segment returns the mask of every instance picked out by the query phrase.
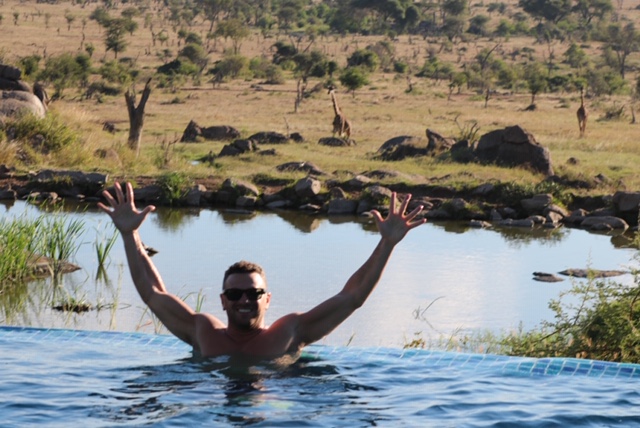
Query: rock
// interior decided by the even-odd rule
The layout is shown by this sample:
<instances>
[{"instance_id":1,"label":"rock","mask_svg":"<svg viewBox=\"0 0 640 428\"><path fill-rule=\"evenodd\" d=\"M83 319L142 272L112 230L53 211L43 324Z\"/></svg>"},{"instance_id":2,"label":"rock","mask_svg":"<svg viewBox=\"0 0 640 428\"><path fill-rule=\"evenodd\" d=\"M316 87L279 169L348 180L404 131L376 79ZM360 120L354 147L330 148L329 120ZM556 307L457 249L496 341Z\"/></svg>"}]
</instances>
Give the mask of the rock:
<instances>
[{"instance_id":1,"label":"rock","mask_svg":"<svg viewBox=\"0 0 640 428\"><path fill-rule=\"evenodd\" d=\"M476 220L472 220L469 222L469 226L473 228L489 228L491 227L491 223L487 222L488 221Z\"/></svg>"},{"instance_id":2,"label":"rock","mask_svg":"<svg viewBox=\"0 0 640 428\"><path fill-rule=\"evenodd\" d=\"M597 229L602 230L606 230L608 225L611 229L621 229L625 230L630 226L622 219L617 217L609 216L588 216L580 223L580 227L587 229L593 230Z\"/></svg>"},{"instance_id":3,"label":"rock","mask_svg":"<svg viewBox=\"0 0 640 428\"><path fill-rule=\"evenodd\" d=\"M327 175L326 173L317 167L317 166L310 162L287 162L289 163L282 164L277 166L276 169L281 172L294 171L301 171L306 172L310 174L317 175Z\"/></svg>"},{"instance_id":4,"label":"rock","mask_svg":"<svg viewBox=\"0 0 640 428\"><path fill-rule=\"evenodd\" d=\"M329 215L346 215L355 214L357 210L358 204L358 200L340 199L333 199L329 201L328 212Z\"/></svg>"},{"instance_id":5,"label":"rock","mask_svg":"<svg viewBox=\"0 0 640 428\"><path fill-rule=\"evenodd\" d=\"M14 117L23 113L29 113L39 118L44 118L46 114L47 109L44 103L36 96L30 92L22 91L0 91L0 118L5 117Z\"/></svg>"},{"instance_id":6,"label":"rock","mask_svg":"<svg viewBox=\"0 0 640 428\"><path fill-rule=\"evenodd\" d=\"M257 149L255 142L253 140L239 139L232 143L224 146L223 147L218 155L219 157L230 156L236 156L242 154L256 151Z\"/></svg>"},{"instance_id":7,"label":"rock","mask_svg":"<svg viewBox=\"0 0 640 428\"><path fill-rule=\"evenodd\" d=\"M627 192L617 191L613 196L613 202L615 209L619 212L633 212L637 213L639 209L640 203L640 192Z\"/></svg>"},{"instance_id":8,"label":"rock","mask_svg":"<svg viewBox=\"0 0 640 428\"><path fill-rule=\"evenodd\" d=\"M533 279L537 281L544 282L559 282L563 281L563 279L556 276L556 275L548 273L538 272L534 272L533 274L534 278Z\"/></svg>"},{"instance_id":9,"label":"rock","mask_svg":"<svg viewBox=\"0 0 640 428\"><path fill-rule=\"evenodd\" d=\"M201 201L203 193L207 192L206 186L198 184L191 188L187 193L185 197L185 204L188 206L192 206L196 207L201 205Z\"/></svg>"},{"instance_id":10,"label":"rock","mask_svg":"<svg viewBox=\"0 0 640 428\"><path fill-rule=\"evenodd\" d=\"M345 183L346 187L353 189L359 190L364 188L366 186L371 183L371 179L364 175L356 175L356 176L352 178Z\"/></svg>"},{"instance_id":11,"label":"rock","mask_svg":"<svg viewBox=\"0 0 640 428\"><path fill-rule=\"evenodd\" d=\"M230 126L225 125L205 127L200 127L195 121L191 120L185 129L180 142L196 142L200 138L207 140L229 140L240 137L240 132L236 129Z\"/></svg>"},{"instance_id":12,"label":"rock","mask_svg":"<svg viewBox=\"0 0 640 428\"><path fill-rule=\"evenodd\" d=\"M456 143L455 139L445 137L438 133L430 129L426 129L426 134L428 141L427 148L432 154L439 154L450 150L452 146Z\"/></svg>"},{"instance_id":13,"label":"rock","mask_svg":"<svg viewBox=\"0 0 640 428\"><path fill-rule=\"evenodd\" d=\"M246 196L242 195L244 196L239 196L236 200L236 206L240 208L252 208L256 206L257 198L256 196Z\"/></svg>"},{"instance_id":14,"label":"rock","mask_svg":"<svg viewBox=\"0 0 640 428\"><path fill-rule=\"evenodd\" d=\"M567 269L560 272L558 274L579 278L587 278L591 277L596 278L603 278L623 275L629 273L625 271L613 270L582 269Z\"/></svg>"},{"instance_id":15,"label":"rock","mask_svg":"<svg viewBox=\"0 0 640 428\"><path fill-rule=\"evenodd\" d=\"M377 151L379 153L383 153L394 148L395 147L402 144L406 144L420 146L424 146L428 143L423 140L423 138L419 137L409 136L399 136L388 140L379 147Z\"/></svg>"},{"instance_id":16,"label":"rock","mask_svg":"<svg viewBox=\"0 0 640 428\"><path fill-rule=\"evenodd\" d=\"M222 190L230 191L235 193L239 196L245 196L250 195L255 196L259 196L260 193L257 187L252 183L240 180L229 178L224 181L222 185Z\"/></svg>"},{"instance_id":17,"label":"rock","mask_svg":"<svg viewBox=\"0 0 640 428\"><path fill-rule=\"evenodd\" d=\"M7 190L0 190L0 200L16 200L18 196L16 191L14 190L9 189Z\"/></svg>"},{"instance_id":18,"label":"rock","mask_svg":"<svg viewBox=\"0 0 640 428\"><path fill-rule=\"evenodd\" d=\"M423 145L424 143L419 140L409 140L397 145L392 146L379 154L380 158L385 161L398 161L410 157L428 156L431 152L429 148Z\"/></svg>"},{"instance_id":19,"label":"rock","mask_svg":"<svg viewBox=\"0 0 640 428\"><path fill-rule=\"evenodd\" d=\"M294 189L297 196L304 199L308 198L312 198L318 195L321 189L322 185L320 181L312 177L306 177L296 182Z\"/></svg>"},{"instance_id":20,"label":"rock","mask_svg":"<svg viewBox=\"0 0 640 428\"><path fill-rule=\"evenodd\" d=\"M525 211L529 214L538 213L542 213L544 209L548 207L551 203L553 199L552 195L548 194L539 194L528 199L524 199L520 201L521 205Z\"/></svg>"},{"instance_id":21,"label":"rock","mask_svg":"<svg viewBox=\"0 0 640 428\"><path fill-rule=\"evenodd\" d=\"M481 136L474 150L474 154L477 159L484 162L489 162L511 166L525 166L548 176L553 175L553 170L548 149L540 145L531 134L518 125L492 131Z\"/></svg>"},{"instance_id":22,"label":"rock","mask_svg":"<svg viewBox=\"0 0 640 428\"><path fill-rule=\"evenodd\" d=\"M334 137L324 137L319 139L318 144L321 145L333 147L347 147L357 145L353 139L345 139Z\"/></svg>"},{"instance_id":23,"label":"rock","mask_svg":"<svg viewBox=\"0 0 640 428\"><path fill-rule=\"evenodd\" d=\"M248 139L260 144L281 144L289 142L289 138L285 135L275 132L270 131L266 132L259 132L252 135Z\"/></svg>"}]
</instances>

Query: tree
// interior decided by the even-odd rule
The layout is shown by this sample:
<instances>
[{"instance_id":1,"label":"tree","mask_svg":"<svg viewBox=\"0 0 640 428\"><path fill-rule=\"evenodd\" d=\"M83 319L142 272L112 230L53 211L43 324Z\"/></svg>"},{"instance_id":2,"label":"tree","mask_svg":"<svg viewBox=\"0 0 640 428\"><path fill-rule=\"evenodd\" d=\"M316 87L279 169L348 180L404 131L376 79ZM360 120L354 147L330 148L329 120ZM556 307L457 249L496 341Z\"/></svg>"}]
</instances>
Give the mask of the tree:
<instances>
[{"instance_id":1,"label":"tree","mask_svg":"<svg viewBox=\"0 0 640 428\"><path fill-rule=\"evenodd\" d=\"M90 59L87 54L82 53L74 56L70 53L64 53L58 56L54 56L50 57L46 60L44 69L39 73L37 79L51 84L55 90L53 97L56 98L62 97L63 93L66 88L77 86L86 82L91 68Z\"/></svg>"},{"instance_id":2,"label":"tree","mask_svg":"<svg viewBox=\"0 0 640 428\"><path fill-rule=\"evenodd\" d=\"M581 47L574 43L573 42L564 54L565 59L564 62L570 66L570 67L580 69L584 67L588 64L588 58L586 53Z\"/></svg>"},{"instance_id":3,"label":"tree","mask_svg":"<svg viewBox=\"0 0 640 428\"><path fill-rule=\"evenodd\" d=\"M371 50L367 49L356 50L347 60L348 67L361 67L365 68L369 72L374 72L377 70L380 63L380 60L377 54Z\"/></svg>"},{"instance_id":4,"label":"tree","mask_svg":"<svg viewBox=\"0 0 640 428\"><path fill-rule=\"evenodd\" d=\"M610 0L576 0L576 3L572 10L579 18L582 29L589 26L594 18L598 18L600 20L604 19L607 15L613 11L613 6Z\"/></svg>"},{"instance_id":5,"label":"tree","mask_svg":"<svg viewBox=\"0 0 640 428\"><path fill-rule=\"evenodd\" d=\"M70 31L70 28L73 22L74 22L76 18L69 10L65 10L64 15L66 21L68 26L68 31Z\"/></svg>"},{"instance_id":6,"label":"tree","mask_svg":"<svg viewBox=\"0 0 640 428\"><path fill-rule=\"evenodd\" d=\"M539 93L545 91L548 85L546 77L547 73L546 67L542 63L536 62L531 62L525 66L524 73L524 77L532 97L531 100L531 105L535 105L535 96Z\"/></svg>"},{"instance_id":7,"label":"tree","mask_svg":"<svg viewBox=\"0 0 640 428\"><path fill-rule=\"evenodd\" d=\"M214 25L218 18L221 14L229 9L233 3L233 0L199 0L197 3L200 8L201 8L206 19L210 22L210 26L208 32L212 34Z\"/></svg>"},{"instance_id":8,"label":"tree","mask_svg":"<svg viewBox=\"0 0 640 428\"><path fill-rule=\"evenodd\" d=\"M353 96L355 96L355 91L368 84L369 83L366 71L360 67L349 67L343 71L339 78L342 85L346 87L351 91Z\"/></svg>"},{"instance_id":9,"label":"tree","mask_svg":"<svg viewBox=\"0 0 640 428\"><path fill-rule=\"evenodd\" d=\"M123 52L126 48L128 44L124 39L127 28L127 20L122 18L118 19L111 19L107 21L106 28L105 41L106 51L113 50L116 60L119 52Z\"/></svg>"},{"instance_id":10,"label":"tree","mask_svg":"<svg viewBox=\"0 0 640 428\"><path fill-rule=\"evenodd\" d=\"M569 15L572 7L571 0L519 0L518 5L527 13L539 22L550 22L556 24Z\"/></svg>"},{"instance_id":11,"label":"tree","mask_svg":"<svg viewBox=\"0 0 640 428\"><path fill-rule=\"evenodd\" d=\"M219 22L215 32L213 36L222 37L225 39L231 38L233 45L233 53L238 54L240 49L241 41L250 35L249 30L245 24L238 19L228 19L223 22Z\"/></svg>"},{"instance_id":12,"label":"tree","mask_svg":"<svg viewBox=\"0 0 640 428\"><path fill-rule=\"evenodd\" d=\"M132 149L138 157L144 120L144 110L151 91L150 82L151 84L151 78L149 78L145 85L140 101L140 102L136 108L136 93L132 85L125 93L125 99L128 111L130 124L129 134L127 143L130 149Z\"/></svg>"},{"instance_id":13,"label":"tree","mask_svg":"<svg viewBox=\"0 0 640 428\"><path fill-rule=\"evenodd\" d=\"M636 30L633 22L631 22L622 27L621 27L619 23L612 24L607 29L607 33L606 48L609 48L616 53L617 64L620 75L624 80L625 77L626 61L628 57L632 52L637 52L640 48L640 35Z\"/></svg>"}]
</instances>

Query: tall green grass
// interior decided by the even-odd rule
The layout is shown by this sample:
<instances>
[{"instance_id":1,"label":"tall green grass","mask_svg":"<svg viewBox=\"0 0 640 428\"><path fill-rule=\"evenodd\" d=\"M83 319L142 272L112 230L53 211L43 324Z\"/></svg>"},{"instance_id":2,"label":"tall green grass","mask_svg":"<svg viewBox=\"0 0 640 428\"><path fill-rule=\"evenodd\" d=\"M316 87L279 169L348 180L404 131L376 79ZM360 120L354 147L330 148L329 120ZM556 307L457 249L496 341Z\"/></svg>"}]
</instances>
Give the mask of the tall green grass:
<instances>
[{"instance_id":1,"label":"tall green grass","mask_svg":"<svg viewBox=\"0 0 640 428\"><path fill-rule=\"evenodd\" d=\"M78 241L84 232L84 222L80 220L74 220L58 214L42 216L32 219L25 214L16 218L5 218L0 221L0 281L0 288L9 283L13 283L27 280L35 274L35 262L42 256L47 258L48 266L52 276L59 276L63 271L66 262L70 261L77 252L80 244Z\"/></svg>"},{"instance_id":2,"label":"tall green grass","mask_svg":"<svg viewBox=\"0 0 640 428\"><path fill-rule=\"evenodd\" d=\"M37 237L40 232L42 225L43 217L33 220L29 220L25 216L13 219L4 218L0 220L0 289L4 288L4 284L14 282L32 275L32 268L30 264L34 260L36 252L38 248L38 241Z\"/></svg>"}]
</instances>

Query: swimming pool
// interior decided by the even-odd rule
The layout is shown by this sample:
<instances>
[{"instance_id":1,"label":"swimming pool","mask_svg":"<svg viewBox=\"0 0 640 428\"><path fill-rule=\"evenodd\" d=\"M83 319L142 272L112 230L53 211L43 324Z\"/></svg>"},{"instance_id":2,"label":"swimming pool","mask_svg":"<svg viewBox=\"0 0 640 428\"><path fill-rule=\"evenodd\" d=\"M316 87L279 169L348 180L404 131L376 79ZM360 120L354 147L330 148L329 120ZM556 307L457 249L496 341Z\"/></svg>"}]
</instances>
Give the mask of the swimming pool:
<instances>
[{"instance_id":1,"label":"swimming pool","mask_svg":"<svg viewBox=\"0 0 640 428\"><path fill-rule=\"evenodd\" d=\"M10 327L0 327L0 414L3 427L45 426L50 427L174 426L362 427L375 426L441 427L567 427L640 426L640 365L609 363L589 360L512 358L500 356L386 348L369 348L309 346L299 362L284 370L260 365L239 369L231 366L225 358L200 360L192 357L189 347L171 336L146 334Z\"/></svg>"}]
</instances>

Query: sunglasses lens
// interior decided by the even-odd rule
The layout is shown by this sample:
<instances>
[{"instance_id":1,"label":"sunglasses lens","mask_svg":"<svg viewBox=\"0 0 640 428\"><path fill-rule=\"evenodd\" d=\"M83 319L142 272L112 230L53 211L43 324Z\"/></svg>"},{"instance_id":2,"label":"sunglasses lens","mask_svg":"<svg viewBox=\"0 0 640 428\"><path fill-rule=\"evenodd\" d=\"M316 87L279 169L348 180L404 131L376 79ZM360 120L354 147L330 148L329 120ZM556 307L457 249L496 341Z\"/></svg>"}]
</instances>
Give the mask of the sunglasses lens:
<instances>
[{"instance_id":1,"label":"sunglasses lens","mask_svg":"<svg viewBox=\"0 0 640 428\"><path fill-rule=\"evenodd\" d=\"M228 300L232 301L236 301L240 299L243 293L243 290L237 289L229 289L224 291L224 294Z\"/></svg>"},{"instance_id":2,"label":"sunglasses lens","mask_svg":"<svg viewBox=\"0 0 640 428\"><path fill-rule=\"evenodd\" d=\"M228 300L232 301L236 301L240 299L244 293L250 301L256 301L266 292L262 289L249 288L245 290L239 289L228 289L224 291L224 294Z\"/></svg>"}]
</instances>

